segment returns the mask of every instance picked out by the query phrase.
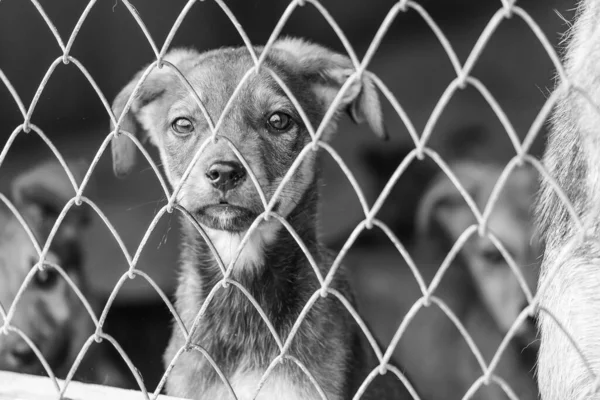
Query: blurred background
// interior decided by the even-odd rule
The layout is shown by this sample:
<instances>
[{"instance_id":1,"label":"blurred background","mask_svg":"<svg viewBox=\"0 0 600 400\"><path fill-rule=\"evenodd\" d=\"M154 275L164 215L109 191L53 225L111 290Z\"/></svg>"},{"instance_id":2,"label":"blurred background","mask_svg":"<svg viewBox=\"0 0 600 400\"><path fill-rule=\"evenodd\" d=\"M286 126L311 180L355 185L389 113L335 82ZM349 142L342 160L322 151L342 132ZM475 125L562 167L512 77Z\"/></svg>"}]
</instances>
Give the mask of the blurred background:
<instances>
[{"instance_id":1,"label":"blurred background","mask_svg":"<svg viewBox=\"0 0 600 400\"><path fill-rule=\"evenodd\" d=\"M388 86L420 134L445 90L456 74L439 40L417 12L410 10L397 16L368 68ZM524 21L515 17L502 22L478 59L471 75L482 81L505 112L521 140L552 90L555 69L541 44ZM116 0L100 0L93 6L69 53L83 64L109 102L140 68L153 60L153 50L124 4ZM51 75L30 120L43 130L65 157L91 160L110 131L108 114L91 85L76 66L59 64ZM53 61L61 55L61 49L32 2L17 0L0 1L0 65L27 108ZM107 330L114 335L142 373L146 384L153 389L163 369L151 367L159 361L169 334L169 312L149 284L140 278L125 282L107 319ZM103 154L93 177L94 190L88 194L113 224L132 257L158 209L165 204L165 197L151 168L143 161L127 179L119 180L113 176L109 150ZM382 100L390 142L379 142L366 126L356 126L344 119L333 145L355 176L370 206L413 142L407 130L387 100ZM445 157L461 153L467 132L475 130L486 134L480 157L507 162L516 152L497 117L475 88L469 87L454 94L434 127L429 145ZM488 22L501 6L500 0L424 0L419 2L444 32L463 64ZM347 178L329 156L324 157L324 183L320 218L324 240L338 249L365 214ZM203 50L222 46L243 45L237 30L214 1L195 3L176 34L171 47L188 46ZM85 240L88 275L95 291L105 300L127 268L126 260L108 229L98 217ZM367 1L328 0L323 2L362 58L394 1L389 0ZM179 236L176 214L162 217L141 254L137 267L148 273L169 296L173 293ZM393 197L379 215L404 240L410 241L414 210L420 193L432 172L417 165L399 181ZM253 43L265 44L288 3L284 1L230 0L226 1ZM574 0L524 0L517 3L531 15L554 47L558 49L561 37L573 16ZM326 21L312 5L307 4L294 12L281 33L301 36L344 52L342 44ZM180 0L132 0L159 49L186 1ZM35 133L19 134L0 170L0 184L6 184L25 167L52 154ZM81 0L39 1L65 43L88 2ZM7 88L0 84L0 142L4 143L23 119ZM542 130L531 151L540 156L545 135Z\"/></svg>"}]
</instances>

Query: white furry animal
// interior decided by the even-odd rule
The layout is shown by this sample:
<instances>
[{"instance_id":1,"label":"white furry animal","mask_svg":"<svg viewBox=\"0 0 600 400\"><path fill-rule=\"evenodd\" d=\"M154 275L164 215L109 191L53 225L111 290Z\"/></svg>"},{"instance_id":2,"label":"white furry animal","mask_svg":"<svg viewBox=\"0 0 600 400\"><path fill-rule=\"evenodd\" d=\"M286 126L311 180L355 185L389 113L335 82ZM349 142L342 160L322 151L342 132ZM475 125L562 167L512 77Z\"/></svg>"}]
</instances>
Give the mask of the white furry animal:
<instances>
[{"instance_id":1,"label":"white furry animal","mask_svg":"<svg viewBox=\"0 0 600 400\"><path fill-rule=\"evenodd\" d=\"M475 232L466 243L443 277L434 295L445 301L472 336L487 363L491 361L502 340L527 302L525 295L509 265L488 238L480 236ZM419 311L398 343L394 356L400 364L405 365L420 394L431 400L460 399L483 373L465 340L450 319L435 304ZM382 342L389 343L408 311L422 294L410 269L401 259L395 248L381 247L348 254L348 262L354 271L359 299L364 303L364 315ZM450 249L465 230L476 222L475 216L450 180L441 171L429 185L419 204L415 225L418 229L415 246L408 249L425 281L429 286ZM520 168L512 172L488 220L488 228L503 243L524 276L529 289L534 291L538 274L537 259L539 248L530 245L533 234L533 224L529 212L533 203L537 175L532 168ZM537 388L531 371L535 357L535 326L532 320L526 320L504 352L495 374L507 381L521 400L537 398ZM469 161L450 163L451 169L479 208L483 210L503 169L502 165ZM507 399L506 394L497 384L481 387L471 399Z\"/></svg>"},{"instance_id":2,"label":"white furry animal","mask_svg":"<svg viewBox=\"0 0 600 400\"><path fill-rule=\"evenodd\" d=\"M552 125L544 158L545 166L573 206L575 213L583 224L586 234L585 238L566 206L546 179L543 180L537 208L539 227L546 246L539 285L541 345L538 366L539 384L543 400L584 399L600 399L598 380L600 373L600 248L599 244L600 202L600 143L598 131L600 124L598 109L600 102L600 4L597 0L579 1L576 18L568 37L564 64L568 80L587 95L574 90L566 92L564 84L556 90L561 90L552 120ZM573 342L580 348L587 361L587 365L574 347ZM557 325L556 318L564 328ZM553 314L553 319L545 310Z\"/></svg>"},{"instance_id":3,"label":"white furry animal","mask_svg":"<svg viewBox=\"0 0 600 400\"><path fill-rule=\"evenodd\" d=\"M267 199L271 198L292 164L311 139L295 106L265 67L274 70L295 96L314 127L318 125L343 84L354 71L350 60L323 47L297 39L279 39L270 51L260 72L251 75L233 102L217 136L218 141L205 147L178 196L178 201L201 225L225 263L232 262L242 238L264 208L247 168L252 170ZM307 302L321 288L314 271L296 242L279 221L272 219L260 222L233 268L232 278L244 286L264 311L279 336L285 340ZM247 297L234 284L216 291L191 341L203 347L221 369L240 400L253 399L261 376L280 352L271 332ZM351 399L376 363L363 333L340 301L330 295L318 299L299 328L287 353L303 363L330 400ZM210 135L209 124L193 97L171 68L152 71L139 91L121 127L134 134L147 135L159 151L166 174L171 184L176 186L201 145ZM165 58L180 69L202 101L212 121L217 121L242 78L255 65L246 47L221 49L200 53L190 50L173 50ZM279 196L274 211L286 219L306 245L323 275L329 271L334 257L318 241L316 218L319 180L317 152L310 151ZM185 243L181 257L181 272L176 295L176 307L188 329L210 292L222 277L213 253L189 218L183 217ZM188 351L181 355L167 379L167 394L196 399L230 399L228 390L208 360L200 352ZM276 367L259 392L257 399L316 399L321 397L305 373L292 360L285 360ZM366 73L347 88L335 116L346 110L357 121L366 121L376 134L385 136L378 95L370 76ZM362 399L397 399L409 396L398 379L390 372L377 376L367 389ZM124 174L133 166L136 149L125 135L113 139L113 160L117 174ZM141 76L141 71L118 95L113 104L114 114L121 115ZM176 325L164 359L167 366L187 341ZM354 304L353 294L342 267L336 273L332 286ZM229 140L248 162L244 166L229 146ZM333 122L326 127L324 139L328 139L336 128Z\"/></svg>"},{"instance_id":4,"label":"white furry animal","mask_svg":"<svg viewBox=\"0 0 600 400\"><path fill-rule=\"evenodd\" d=\"M60 274L54 268L48 267L33 277L16 306L15 313L10 323L29 337L42 354L57 377L65 378L75 359L85 342L94 332L95 327L82 302ZM49 161L40 164L18 176L12 184L12 199L39 242L42 246L67 201L76 194L59 162ZM7 209L0 211L0 303L8 310L29 271L39 260L38 254L25 230L14 215ZM90 290L83 268L84 256L81 241L81 237L90 220L89 210L85 206L73 208L66 216L53 240L47 260L61 266L94 307L95 300ZM6 335L0 334L0 370L5 370L33 374L46 374L39 359L23 338L10 329ZM97 345L91 347L75 377L81 380L124 387L126 381ZM87 166L81 163L72 163L70 167L76 177L82 178ZM0 326L5 322L0 319Z\"/></svg>"}]
</instances>

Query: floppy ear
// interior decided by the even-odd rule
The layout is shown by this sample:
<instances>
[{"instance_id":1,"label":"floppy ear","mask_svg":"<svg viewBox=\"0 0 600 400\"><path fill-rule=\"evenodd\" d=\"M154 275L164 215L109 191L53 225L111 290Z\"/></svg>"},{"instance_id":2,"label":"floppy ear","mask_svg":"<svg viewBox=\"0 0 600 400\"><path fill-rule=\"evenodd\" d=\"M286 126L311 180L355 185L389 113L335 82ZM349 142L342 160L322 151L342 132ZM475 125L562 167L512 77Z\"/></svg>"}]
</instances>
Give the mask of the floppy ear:
<instances>
[{"instance_id":1,"label":"floppy ear","mask_svg":"<svg viewBox=\"0 0 600 400\"><path fill-rule=\"evenodd\" d=\"M127 114L124 116L120 125L120 130L129 132L139 138L148 133L148 121L143 121L140 117L140 113L143 108L160 99L170 85L177 83L178 79L173 70L166 65L162 69L154 68L146 78L136 93ZM137 146L125 135L114 136L111 143L113 160L113 168L116 176L122 177L128 174L136 163ZM135 89L147 68L147 66L135 75L133 79L120 91L113 102L112 111L118 121ZM164 59L180 68L184 61L199 54L195 51L186 49L174 49L167 54ZM115 128L111 120L111 131Z\"/></svg>"},{"instance_id":2,"label":"floppy ear","mask_svg":"<svg viewBox=\"0 0 600 400\"><path fill-rule=\"evenodd\" d=\"M327 109L331 104L339 91L346 81L355 71L354 67L349 58L318 45L297 38L283 38L276 42L273 47L287 52L293 56L296 65L300 68L300 72L311 85L314 92L320 99ZM360 80L355 80L346 91L339 106L339 110L346 110L355 123L367 122L370 127L376 135L383 139L387 139L388 135L385 129L380 101L375 85L366 70Z\"/></svg>"},{"instance_id":3,"label":"floppy ear","mask_svg":"<svg viewBox=\"0 0 600 400\"><path fill-rule=\"evenodd\" d=\"M76 193L62 166L56 161L47 161L19 175L12 183L12 196L16 206L20 209L26 219L45 236L49 234L56 220L62 211L65 205ZM82 229L88 226L91 219L89 207L72 207L63 220L56 235L59 239L72 240L77 239ZM78 184L81 182L89 166L84 160L70 161L67 164Z\"/></svg>"}]
</instances>

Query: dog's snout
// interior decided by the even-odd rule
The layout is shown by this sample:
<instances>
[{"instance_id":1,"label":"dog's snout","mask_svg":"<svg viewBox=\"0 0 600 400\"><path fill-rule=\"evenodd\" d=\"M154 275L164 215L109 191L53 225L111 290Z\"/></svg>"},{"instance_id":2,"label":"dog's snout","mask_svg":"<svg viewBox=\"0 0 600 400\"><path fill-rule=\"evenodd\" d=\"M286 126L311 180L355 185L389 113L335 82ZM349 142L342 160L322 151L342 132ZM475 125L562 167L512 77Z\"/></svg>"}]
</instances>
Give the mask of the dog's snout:
<instances>
[{"instance_id":1,"label":"dog's snout","mask_svg":"<svg viewBox=\"0 0 600 400\"><path fill-rule=\"evenodd\" d=\"M23 343L18 345L14 348L10 350L9 355L13 362L15 364L19 367L25 367L33 365L38 359L36 353L25 343Z\"/></svg>"},{"instance_id":2,"label":"dog's snout","mask_svg":"<svg viewBox=\"0 0 600 400\"><path fill-rule=\"evenodd\" d=\"M220 190L225 191L231 190L242 182L246 176L246 172L244 168L240 163L234 162L216 162L209 167L206 173L207 178L214 187Z\"/></svg>"}]
</instances>

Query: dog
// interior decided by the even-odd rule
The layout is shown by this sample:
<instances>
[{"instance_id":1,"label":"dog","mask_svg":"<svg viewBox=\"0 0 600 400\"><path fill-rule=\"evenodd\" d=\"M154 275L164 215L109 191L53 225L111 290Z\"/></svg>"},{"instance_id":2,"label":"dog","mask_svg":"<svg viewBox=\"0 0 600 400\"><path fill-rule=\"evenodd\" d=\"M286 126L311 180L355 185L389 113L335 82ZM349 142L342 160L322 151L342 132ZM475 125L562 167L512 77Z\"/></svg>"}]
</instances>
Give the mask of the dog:
<instances>
[{"instance_id":1,"label":"dog","mask_svg":"<svg viewBox=\"0 0 600 400\"><path fill-rule=\"evenodd\" d=\"M422 160L415 158L408 164L392 187L385 201L377 213L377 218L388 226L395 236L405 245L414 245L416 227L414 216L425 191L439 171L439 166L429 158L426 157ZM493 144L493 138L498 132L485 125L477 124L467 124L454 129L444 131L439 143L433 148L428 144L442 159L452 162L456 160L468 160L472 162L490 163L490 161L497 164L505 161L499 155ZM360 150L360 160L364 169L368 174L373 193L377 196L383 191L401 163L415 151L414 142L400 144L390 149L389 143L385 148L373 146ZM386 234L378 229L363 230L353 243L353 248L374 246L387 238ZM340 232L326 244L334 250L341 250L354 228L344 232Z\"/></svg>"},{"instance_id":2,"label":"dog","mask_svg":"<svg viewBox=\"0 0 600 400\"><path fill-rule=\"evenodd\" d=\"M446 271L433 295L443 300L464 326L489 364L505 336L527 303L527 299L508 263L490 239L475 232L466 242ZM393 353L396 361L406 366L418 392L429 399L462 398L483 372L467 343L453 322L436 304L419 310L407 327ZM394 247L381 245L364 251L349 252L348 261L358 292L358 300L364 304L365 315L377 338L384 343L390 343L408 312L423 294L411 270ZM440 171L427 186L420 200L415 217L416 236L408 251L428 287L431 283L452 247L467 228L476 223L476 218L454 185L444 173ZM539 251L537 245L529 246L534 230L532 219L527 217L533 203L537 176L532 168L518 168L511 173L489 217L487 227L503 244L519 267L530 290L534 290L538 271L536 264ZM506 348L494 373L507 382L520 399L537 399L536 383L531 371L535 364L536 334L534 321L528 318L517 330L516 336ZM452 160L448 165L482 213L503 170L503 165L469 160ZM492 383L477 390L470 399L505 399L506 395L501 387Z\"/></svg>"},{"instance_id":3,"label":"dog","mask_svg":"<svg viewBox=\"0 0 600 400\"><path fill-rule=\"evenodd\" d=\"M598 66L600 59L598 28L600 20L600 2L583 0L578 3L575 21L565 38L564 70L569 82L565 82L562 74L557 80L556 101L551 120L551 127L543 159L544 166L552 180L543 178L536 208L538 226L545 248L539 285L539 323L541 342L538 365L538 380L543 400L566 399L598 399L598 374L600 370L600 349L597 338L600 334L600 314L598 261L600 254L598 245L599 197L598 179L600 147L596 131L600 118L597 110L600 103L600 90ZM561 190L565 197L559 197L557 190ZM566 205L567 200L571 204L572 210Z\"/></svg>"},{"instance_id":4,"label":"dog","mask_svg":"<svg viewBox=\"0 0 600 400\"><path fill-rule=\"evenodd\" d=\"M311 265L293 237L275 217L260 221L236 259L237 249L254 220L263 212L264 207L247 168L251 170L267 199L271 198L295 159L312 140L295 106L266 68L275 71L294 95L314 127L318 125L344 83L354 71L349 59L321 46L296 38L278 39L269 50L260 72L251 74L233 101L216 137L217 141L205 147L177 195L177 203L190 213L183 213L184 237L180 264L181 270L176 295L176 308L185 326L190 329L197 313L215 290L188 344L179 328L175 328L164 358L167 367L182 347L198 346L212 357L212 361L199 352L184 351L167 377L166 390L169 395L190 398L230 398L230 392L211 363L218 367L239 399L310 399L322 397L311 380L315 381L328 399L348 399L353 397L366 377L378 365L365 336L343 304L331 294L316 301L300 325L286 353L304 365L312 379L287 357L276 365L262 387L258 387L262 375L281 352L269 328L247 296L235 284L213 289L223 276L214 255L195 224L195 220L212 243L225 266L234 263L230 277L241 285L262 309L278 335L285 341L311 296L318 295L321 286ZM167 179L174 188L180 185L184 172L205 140L210 140L211 131L203 112L177 74L164 67L152 71L138 90L127 113L121 117L120 129L149 139L158 149ZM246 47L218 49L201 53L187 49L171 50L164 59L178 68L197 93L212 121L218 119L242 78L255 64ZM317 152L310 150L278 197L273 210L286 220L306 246L323 276L328 273L334 256L319 243L316 225L319 178ZM336 117L346 109L356 122L366 121L375 133L384 138L385 132L378 94L369 74L365 72L360 79L349 85L336 110ZM409 395L398 378L390 370L370 383L362 399L404 398ZM135 160L135 145L122 133L111 140L115 173L121 176L132 170ZM142 70L116 97L112 108L116 117L122 114L142 75ZM330 286L356 305L343 268L339 268ZM333 120L322 133L327 141L336 128ZM244 156L244 164L236 155L229 142Z\"/></svg>"},{"instance_id":5,"label":"dog","mask_svg":"<svg viewBox=\"0 0 600 400\"><path fill-rule=\"evenodd\" d=\"M28 284L17 304L10 326L16 328L32 341L57 377L65 378L86 340L94 333L95 327L83 303L57 270L47 265L43 270L37 272ZM16 177L12 183L11 192L12 201L23 216L38 242L42 247L67 201L76 194L61 165L54 161L47 161L35 166ZM25 230L14 214L6 209L0 212L0 302L7 312L29 271L39 262L39 257L33 244ZM84 251L80 238L91 222L90 210L85 206L71 208L64 218L55 235L45 260L61 267L93 307L97 306L84 272ZM5 334L0 333L0 370L32 374L43 374L47 373L35 352L18 332L9 328ZM98 345L92 345L79 367L75 376L78 380L127 387L128 382ZM70 166L74 176L80 180L87 169L86 163L73 161Z\"/></svg>"},{"instance_id":6,"label":"dog","mask_svg":"<svg viewBox=\"0 0 600 400\"><path fill-rule=\"evenodd\" d=\"M529 290L534 290L538 279L538 259L541 251L535 233L531 212L537 185L537 172L531 168L526 167L514 170L507 180L487 222L490 231L496 236L519 267ZM485 236L473 235L462 248L461 252L480 296L501 332L507 333L523 309L529 305L525 293L505 258L489 237ZM430 235L432 221L441 225L441 229L454 244L468 227L476 223L475 216L452 182L442 173L432 184L424 196L417 213L418 236ZM468 161L454 164L451 168L461 183L472 197L479 209L483 212L491 195L495 185L503 171L503 166ZM534 319L530 317L517 330L517 336L525 347L537 343Z\"/></svg>"}]
</instances>

